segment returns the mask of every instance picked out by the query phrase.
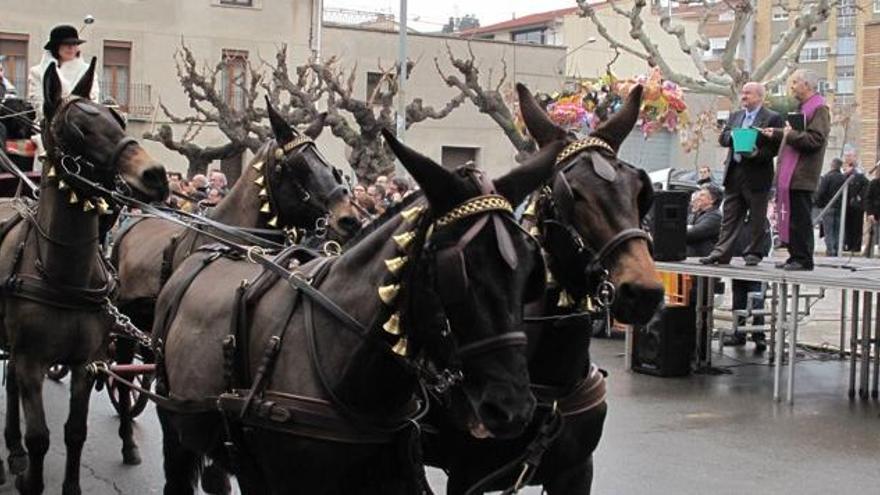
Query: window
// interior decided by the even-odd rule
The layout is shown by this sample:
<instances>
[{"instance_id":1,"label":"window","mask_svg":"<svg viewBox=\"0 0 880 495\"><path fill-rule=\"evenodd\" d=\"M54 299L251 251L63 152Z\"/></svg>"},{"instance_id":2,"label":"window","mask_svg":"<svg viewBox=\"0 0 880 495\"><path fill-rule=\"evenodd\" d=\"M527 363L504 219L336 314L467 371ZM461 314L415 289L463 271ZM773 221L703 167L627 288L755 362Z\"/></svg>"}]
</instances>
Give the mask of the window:
<instances>
[{"instance_id":1,"label":"window","mask_svg":"<svg viewBox=\"0 0 880 495\"><path fill-rule=\"evenodd\" d=\"M103 62L103 77L101 85L103 96L112 98L123 110L127 111L130 103L130 81L131 42L113 41L104 41Z\"/></svg>"},{"instance_id":2,"label":"window","mask_svg":"<svg viewBox=\"0 0 880 495\"><path fill-rule=\"evenodd\" d=\"M808 41L800 53L799 62L817 62L826 61L829 53L829 49L827 41Z\"/></svg>"},{"instance_id":3,"label":"window","mask_svg":"<svg viewBox=\"0 0 880 495\"><path fill-rule=\"evenodd\" d=\"M28 36L24 35L0 33L0 55L6 57L2 63L4 70L5 77L15 86L17 91L20 96L25 96L27 89L28 66L27 62L28 42Z\"/></svg>"},{"instance_id":4,"label":"window","mask_svg":"<svg viewBox=\"0 0 880 495\"><path fill-rule=\"evenodd\" d=\"M514 32L512 34L512 41L515 42L522 43L545 44L545 28L538 28L529 30Z\"/></svg>"},{"instance_id":5,"label":"window","mask_svg":"<svg viewBox=\"0 0 880 495\"><path fill-rule=\"evenodd\" d=\"M855 95L851 94L847 95L843 94L836 94L834 101L836 107L843 108L850 107L851 111L851 106L855 104Z\"/></svg>"},{"instance_id":6,"label":"window","mask_svg":"<svg viewBox=\"0 0 880 495\"><path fill-rule=\"evenodd\" d=\"M221 73L221 85L220 92L225 103L234 111L241 111L245 108L247 66L248 52L240 50L229 50L223 49L223 56L224 67Z\"/></svg>"},{"instance_id":7,"label":"window","mask_svg":"<svg viewBox=\"0 0 880 495\"><path fill-rule=\"evenodd\" d=\"M827 79L821 78L820 80L819 78L817 85L817 89L820 94L824 95L832 88Z\"/></svg>"},{"instance_id":8,"label":"window","mask_svg":"<svg viewBox=\"0 0 880 495\"><path fill-rule=\"evenodd\" d=\"M854 36L843 36L838 38L837 37L835 55L835 64L838 66L851 66L855 65L856 40Z\"/></svg>"},{"instance_id":9,"label":"window","mask_svg":"<svg viewBox=\"0 0 880 495\"><path fill-rule=\"evenodd\" d=\"M476 163L479 148L471 147L442 146L441 153L441 164L446 168L453 169L466 164L470 161Z\"/></svg>"},{"instance_id":10,"label":"window","mask_svg":"<svg viewBox=\"0 0 880 495\"><path fill-rule=\"evenodd\" d=\"M876 13L880 13L880 0L874 0L873 3L873 12Z\"/></svg>"},{"instance_id":11,"label":"window","mask_svg":"<svg viewBox=\"0 0 880 495\"><path fill-rule=\"evenodd\" d=\"M836 72L837 82L836 87L837 85L836 91L838 95L843 94L849 95L850 94L854 94L855 90L855 71L854 67L838 67Z\"/></svg>"},{"instance_id":12,"label":"window","mask_svg":"<svg viewBox=\"0 0 880 495\"><path fill-rule=\"evenodd\" d=\"M778 6L774 6L772 10L772 21L786 21L789 19L789 15L788 11L784 8Z\"/></svg>"},{"instance_id":13,"label":"window","mask_svg":"<svg viewBox=\"0 0 880 495\"><path fill-rule=\"evenodd\" d=\"M390 82L387 78L383 79L383 73L375 72L367 72L366 100L369 101L373 98L372 103L375 105L381 103L383 94L386 94L390 92Z\"/></svg>"},{"instance_id":14,"label":"window","mask_svg":"<svg viewBox=\"0 0 880 495\"><path fill-rule=\"evenodd\" d=\"M721 22L731 22L735 20L735 14L733 10L728 10L726 11L721 13L718 17L718 21Z\"/></svg>"},{"instance_id":15,"label":"window","mask_svg":"<svg viewBox=\"0 0 880 495\"><path fill-rule=\"evenodd\" d=\"M249 7L253 6L253 0L218 0L221 5L244 6Z\"/></svg>"},{"instance_id":16,"label":"window","mask_svg":"<svg viewBox=\"0 0 880 495\"><path fill-rule=\"evenodd\" d=\"M709 41L710 46L708 50L704 54L704 59L714 59L718 58L722 56L725 50L728 39L727 37L719 37L717 38L710 38Z\"/></svg>"}]
</instances>

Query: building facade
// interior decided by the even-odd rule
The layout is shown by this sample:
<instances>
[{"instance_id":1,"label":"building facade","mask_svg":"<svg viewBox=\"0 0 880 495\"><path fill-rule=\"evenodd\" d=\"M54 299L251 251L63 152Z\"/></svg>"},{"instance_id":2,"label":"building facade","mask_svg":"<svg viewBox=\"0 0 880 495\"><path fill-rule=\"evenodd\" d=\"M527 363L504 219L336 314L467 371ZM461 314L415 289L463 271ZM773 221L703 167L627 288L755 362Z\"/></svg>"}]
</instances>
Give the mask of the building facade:
<instances>
[{"instance_id":1,"label":"building facade","mask_svg":"<svg viewBox=\"0 0 880 495\"><path fill-rule=\"evenodd\" d=\"M51 27L64 22L81 28L81 36L89 41L81 47L85 57L98 56L101 78L102 98L111 97L128 114L130 134L137 137L169 121L157 107L159 100L178 116L191 115L190 105L178 81L174 56L182 41L191 49L195 57L212 68L223 59L224 66L217 79L217 88L230 106L241 104L242 95L235 81L244 75L247 60L259 66L261 60L273 59L279 46L287 44L290 67L305 62L319 46L322 57L338 56L345 71L357 67L356 90L365 100L370 74L379 70L377 61L392 67L397 57L397 34L393 23L350 26L329 23L318 31L313 0L91 0L75 2L64 0L31 1L25 10L17 0L0 0L0 55L7 55L3 65L21 94L26 91L27 68L39 63ZM429 120L413 126L405 136L409 145L450 166L472 158L496 175L513 167L515 151L492 120L467 101L444 120ZM559 88L561 81L552 63L565 55L564 47L527 45L485 40L471 44L482 74L499 76L507 65L507 81L525 81L531 88L547 91ZM446 43L459 56L467 56L468 44L456 37L411 33L409 39L409 58L420 61L409 80L408 98L423 97L425 105L443 106L455 93L437 75L434 57L445 72L454 72L446 58ZM317 141L325 155L336 165L345 167L347 150L343 142L326 130ZM185 158L159 144L144 140L145 147L171 170L186 170ZM222 145L228 140L214 127L208 124L194 142L201 145ZM184 132L185 126L171 124L177 138ZM83 20L88 14L96 18L94 23L84 27ZM247 154L233 160L248 160Z\"/></svg>"}]
</instances>

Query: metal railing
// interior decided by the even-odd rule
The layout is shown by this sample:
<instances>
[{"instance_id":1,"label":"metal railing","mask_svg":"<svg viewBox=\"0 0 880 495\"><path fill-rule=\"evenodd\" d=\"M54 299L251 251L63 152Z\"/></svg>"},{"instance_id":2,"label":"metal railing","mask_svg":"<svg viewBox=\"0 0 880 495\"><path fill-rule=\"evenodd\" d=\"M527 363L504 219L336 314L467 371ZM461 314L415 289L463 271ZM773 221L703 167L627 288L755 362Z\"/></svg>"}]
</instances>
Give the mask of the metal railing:
<instances>
[{"instance_id":1,"label":"metal railing","mask_svg":"<svg viewBox=\"0 0 880 495\"><path fill-rule=\"evenodd\" d=\"M111 98L117 103L122 111L127 113L130 118L148 118L152 116L155 107L153 103L151 85L142 83L114 84L106 84L101 83L102 98L106 99Z\"/></svg>"}]
</instances>

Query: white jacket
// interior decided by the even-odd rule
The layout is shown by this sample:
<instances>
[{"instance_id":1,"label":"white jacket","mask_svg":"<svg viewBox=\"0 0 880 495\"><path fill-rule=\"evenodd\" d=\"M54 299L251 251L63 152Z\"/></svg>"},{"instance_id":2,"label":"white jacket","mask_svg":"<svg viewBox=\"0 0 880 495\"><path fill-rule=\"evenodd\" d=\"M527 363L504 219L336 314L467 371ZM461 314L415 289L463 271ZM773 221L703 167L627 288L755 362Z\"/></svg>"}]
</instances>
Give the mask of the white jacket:
<instances>
[{"instance_id":1,"label":"white jacket","mask_svg":"<svg viewBox=\"0 0 880 495\"><path fill-rule=\"evenodd\" d=\"M38 119L42 117L44 95L43 86L43 76L50 63L55 62L62 89L61 96L66 97L71 93L76 84L88 69L89 65L81 56L58 67L58 62L49 51L44 51L41 63L30 68L28 82L29 92L28 90L29 99L36 109ZM94 101L99 101L99 91L98 74L96 74L91 90L90 98Z\"/></svg>"}]
</instances>

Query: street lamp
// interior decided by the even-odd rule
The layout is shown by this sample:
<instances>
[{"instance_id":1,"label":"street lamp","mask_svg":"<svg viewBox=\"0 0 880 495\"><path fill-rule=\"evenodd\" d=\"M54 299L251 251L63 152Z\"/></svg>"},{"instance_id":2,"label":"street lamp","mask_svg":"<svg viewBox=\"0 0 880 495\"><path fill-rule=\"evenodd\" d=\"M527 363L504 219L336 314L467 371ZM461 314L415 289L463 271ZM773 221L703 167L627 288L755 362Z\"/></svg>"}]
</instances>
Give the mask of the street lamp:
<instances>
[{"instance_id":1,"label":"street lamp","mask_svg":"<svg viewBox=\"0 0 880 495\"><path fill-rule=\"evenodd\" d=\"M597 40L597 38L590 36L585 42L568 51L556 62L557 70L560 75L565 75L565 67L563 63L570 55L584 47L591 44L595 43Z\"/></svg>"},{"instance_id":2,"label":"street lamp","mask_svg":"<svg viewBox=\"0 0 880 495\"><path fill-rule=\"evenodd\" d=\"M83 24L80 29L80 32L83 32L85 29L96 21L96 19L93 15L89 14L90 15L86 15L83 19Z\"/></svg>"}]
</instances>

